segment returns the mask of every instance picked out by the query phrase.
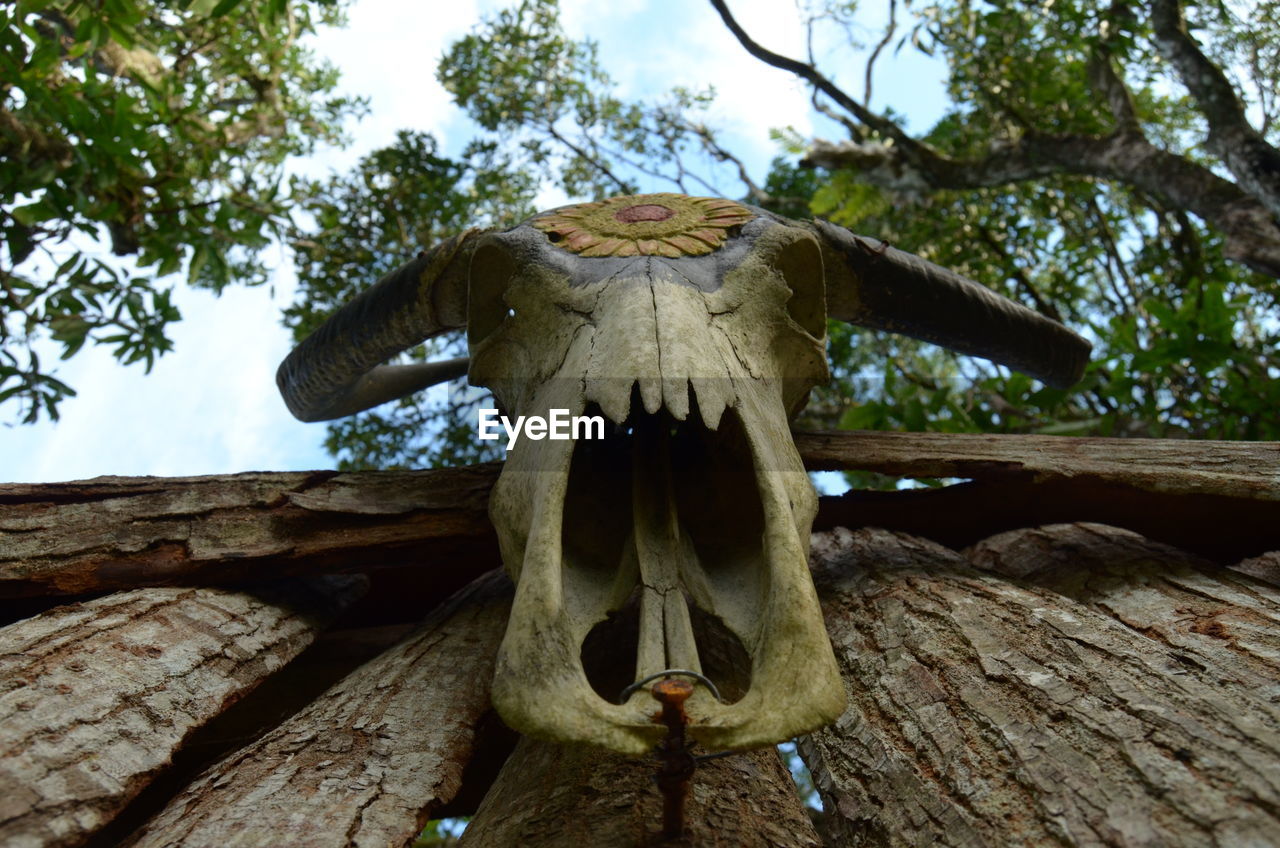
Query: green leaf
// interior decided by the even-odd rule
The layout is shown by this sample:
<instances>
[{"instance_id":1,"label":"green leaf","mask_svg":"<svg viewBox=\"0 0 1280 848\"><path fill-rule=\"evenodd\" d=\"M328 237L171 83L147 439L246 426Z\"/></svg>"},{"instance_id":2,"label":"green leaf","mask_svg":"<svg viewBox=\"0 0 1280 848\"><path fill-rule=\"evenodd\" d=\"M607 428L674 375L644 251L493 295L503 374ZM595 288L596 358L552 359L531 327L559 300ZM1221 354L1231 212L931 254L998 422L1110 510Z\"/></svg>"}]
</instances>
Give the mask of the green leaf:
<instances>
[{"instance_id":1,"label":"green leaf","mask_svg":"<svg viewBox=\"0 0 1280 848\"><path fill-rule=\"evenodd\" d=\"M19 223L29 227L57 217L58 211L45 201L41 200L31 204L13 209L10 214Z\"/></svg>"},{"instance_id":2,"label":"green leaf","mask_svg":"<svg viewBox=\"0 0 1280 848\"><path fill-rule=\"evenodd\" d=\"M839 423L839 428L843 430L872 430L881 428L884 418L884 408L878 404L851 405L842 413Z\"/></svg>"},{"instance_id":3,"label":"green leaf","mask_svg":"<svg viewBox=\"0 0 1280 848\"><path fill-rule=\"evenodd\" d=\"M244 0L220 0L209 14L209 17L216 18L224 16L241 4Z\"/></svg>"}]
</instances>

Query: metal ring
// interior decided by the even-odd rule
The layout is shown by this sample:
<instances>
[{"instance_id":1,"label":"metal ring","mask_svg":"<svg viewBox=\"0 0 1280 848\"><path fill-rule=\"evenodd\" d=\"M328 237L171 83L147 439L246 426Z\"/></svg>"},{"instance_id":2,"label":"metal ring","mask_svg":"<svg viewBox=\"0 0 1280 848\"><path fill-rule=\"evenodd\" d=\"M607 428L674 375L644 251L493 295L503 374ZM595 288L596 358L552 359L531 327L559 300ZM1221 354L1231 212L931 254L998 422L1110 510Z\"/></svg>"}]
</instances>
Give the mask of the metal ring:
<instances>
[{"instance_id":1,"label":"metal ring","mask_svg":"<svg viewBox=\"0 0 1280 848\"><path fill-rule=\"evenodd\" d=\"M650 675L626 687L621 694L619 703L626 703L629 697L649 682L662 678L677 675L690 677L707 688L718 702L723 702L720 693L712 681L700 673L695 671L684 669L668 669Z\"/></svg>"}]
</instances>

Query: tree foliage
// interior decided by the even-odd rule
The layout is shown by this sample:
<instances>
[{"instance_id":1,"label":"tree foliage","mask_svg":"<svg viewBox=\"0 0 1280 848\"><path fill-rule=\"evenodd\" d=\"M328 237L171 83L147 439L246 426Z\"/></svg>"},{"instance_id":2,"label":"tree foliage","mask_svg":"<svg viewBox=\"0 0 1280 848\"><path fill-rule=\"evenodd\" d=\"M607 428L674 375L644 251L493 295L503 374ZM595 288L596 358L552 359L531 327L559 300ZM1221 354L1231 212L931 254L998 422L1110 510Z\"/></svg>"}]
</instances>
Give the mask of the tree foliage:
<instances>
[{"instance_id":1,"label":"tree foliage","mask_svg":"<svg viewBox=\"0 0 1280 848\"><path fill-rule=\"evenodd\" d=\"M1004 3L886 1L890 23L872 56L917 49L947 60L950 107L928 132L911 137L893 111L878 115L810 62L768 53L740 28L723 2L712 0L731 30L756 57L804 79L842 137L806 138L779 127L782 148L769 173L757 180L703 120L714 93L674 90L656 101L628 103L618 97L593 42L569 39L560 25L556 0L522 0L482 22L441 60L438 76L482 130L486 153L526 179L524 200L551 186L578 200L637 190L672 190L735 196L793 217L821 216L949 266L1087 334L1095 344L1095 358L1081 385L1068 391L1047 388L1020 374L901 337L831 324L829 349L836 380L814 397L801 424L826 427L1254 439L1280 439L1280 371L1276 211L1237 160L1227 163L1223 124L1248 114L1265 146L1274 141L1279 30L1273 3L1174 5L1170 24L1168 2L1093 4L1074 0ZM459 430L432 452L407 434L444 425L415 399L333 427L329 445L355 464L405 464L458 457ZM1176 55L1191 50L1219 73L1236 105L1209 102L1224 93L1186 85ZM810 27L847 26L859 18L856 4L827 2L810 9ZM385 242L383 248L402 258L417 245ZM448 218L450 232L473 220L464 214Z\"/></svg>"},{"instance_id":2,"label":"tree foliage","mask_svg":"<svg viewBox=\"0 0 1280 848\"><path fill-rule=\"evenodd\" d=\"M1275 0L1204 2L883 0L891 24L863 45L824 54L831 68L870 54L860 97L836 83L815 60L774 55L757 44L720 0L711 2L746 51L811 86L815 106L832 119L823 137L805 138L779 127L780 152L768 174L753 174L707 121L712 87L633 102L621 97L595 44L566 35L555 0L520 0L482 21L442 57L437 76L480 130L467 149L449 159L429 136L406 133L343 177L298 183L288 201L299 214L285 226L286 198L278 189L280 161L334 135L339 119L358 105L329 96L334 77L297 47L296 36L338 12L327 5L189 3L163 9L135 0L105 4L23 2L5 12L8 72L1 116L6 311L0 395L20 398L31 418L70 391L43 370L30 344L45 333L71 354L90 338L113 345L121 359L148 361L167 347L162 327L177 316L158 280L182 268L200 286L262 279L258 251L278 231L297 248L302 292L285 320L300 335L386 269L466 225L512 225L550 194L581 200L642 189L734 196L793 217L820 215L953 268L1091 336L1096 357L1081 386L1054 391L1007 370L902 338L832 324L829 344L837 380L814 397L803 423L811 426L1280 439L1279 361L1280 181L1276 149L1280 22ZM328 445L350 467L427 464L477 456L465 422L416 397L333 426ZM897 113L868 108L876 63L897 50L922 50L947 62L949 110L925 133L909 134ZM843 33L866 11L853 3L816 0L806 8L813 31ZM137 268L75 249L76 233L108 237L116 253L136 256ZM410 353L411 357L458 349L456 338Z\"/></svg>"},{"instance_id":3,"label":"tree foliage","mask_svg":"<svg viewBox=\"0 0 1280 848\"><path fill-rule=\"evenodd\" d=\"M1280 234L1265 196L1250 194L1206 148L1214 129L1209 110L1187 92L1151 24L1152 12L1165 4L1011 3L913 3L914 29L902 37L947 58L951 108L922 138L909 137L894 120L874 114L828 83L811 64L799 70L846 124L847 140L793 140L799 163L780 163L782 172L809 169L818 177L811 211L859 231L877 235L985 283L1026 305L1085 331L1095 343L1095 360L1081 386L1066 393L1037 386L1025 377L904 340L833 327L833 359L843 365L835 395L818 412L838 413L842 426L1214 438L1272 439L1280 437L1277 343L1275 268L1268 264ZM1256 108L1272 108L1265 94L1276 82L1274 63L1242 61L1260 42L1252 13L1217 5L1191 8L1198 35L1227 70L1249 67L1253 82L1232 93ZM1204 200L1216 193L1229 198L1230 215ZM1273 37L1280 22L1265 17Z\"/></svg>"},{"instance_id":4,"label":"tree foliage","mask_svg":"<svg viewBox=\"0 0 1280 848\"><path fill-rule=\"evenodd\" d=\"M285 311L285 322L300 341L328 316L373 281L414 256L420 250L471 226L510 226L530 214L537 181L515 167L489 142L472 143L457 160L441 156L435 139L427 134L401 131L394 144L363 157L351 173L322 180L297 180L291 192L298 200L299 224L290 231L299 283L295 303ZM345 469L415 467L502 458L474 438L474 406L484 395L463 392L441 403L423 392L330 424L325 445ZM465 354L465 340L453 333L405 353L407 361Z\"/></svg>"},{"instance_id":5,"label":"tree foliage","mask_svg":"<svg viewBox=\"0 0 1280 848\"><path fill-rule=\"evenodd\" d=\"M30 423L44 413L56 418L59 400L75 393L40 360L52 340L65 360L91 341L109 346L121 362L150 364L171 347L165 327L179 318L167 280L182 271L190 284L219 290L231 282L255 284L267 279L260 254L288 219L290 202L280 191L284 159L311 151L317 143L339 141L341 122L362 104L332 94L338 74L300 46L299 39L320 24L341 21L339 2L188 0L169 4L142 0L25 0L0 7L0 232L4 233L0 261L0 400L21 406L21 417Z\"/></svg>"}]
</instances>

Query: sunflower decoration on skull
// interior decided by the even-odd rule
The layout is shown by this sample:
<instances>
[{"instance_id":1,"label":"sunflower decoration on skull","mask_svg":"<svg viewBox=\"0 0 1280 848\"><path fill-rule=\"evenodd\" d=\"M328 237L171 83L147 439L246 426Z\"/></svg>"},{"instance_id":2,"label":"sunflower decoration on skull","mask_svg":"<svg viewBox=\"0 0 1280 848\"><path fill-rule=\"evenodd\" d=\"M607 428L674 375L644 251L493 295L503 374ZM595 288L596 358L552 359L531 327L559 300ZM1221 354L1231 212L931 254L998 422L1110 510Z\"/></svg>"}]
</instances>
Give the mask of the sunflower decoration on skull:
<instances>
[{"instance_id":1,"label":"sunflower decoration on skull","mask_svg":"<svg viewBox=\"0 0 1280 848\"><path fill-rule=\"evenodd\" d=\"M562 248L586 257L662 256L671 258L709 254L721 247L731 228L742 225L754 217L754 213L733 201L717 198L693 197L670 192L619 197L561 208L531 221L533 226L547 233L550 240Z\"/></svg>"}]
</instances>

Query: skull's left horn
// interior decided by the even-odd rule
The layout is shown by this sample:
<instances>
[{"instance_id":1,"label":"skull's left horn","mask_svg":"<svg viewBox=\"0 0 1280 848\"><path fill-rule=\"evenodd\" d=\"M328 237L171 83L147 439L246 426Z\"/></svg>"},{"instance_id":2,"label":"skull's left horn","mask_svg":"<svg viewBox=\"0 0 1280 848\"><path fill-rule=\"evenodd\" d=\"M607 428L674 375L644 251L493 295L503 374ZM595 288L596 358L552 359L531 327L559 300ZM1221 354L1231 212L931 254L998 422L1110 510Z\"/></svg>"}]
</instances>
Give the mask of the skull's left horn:
<instances>
[{"instance_id":1,"label":"skull's left horn","mask_svg":"<svg viewBox=\"0 0 1280 848\"><path fill-rule=\"evenodd\" d=\"M346 416L467 373L467 358L407 365L380 365L388 358L447 330L465 327L470 259L482 230L472 229L444 241L389 274L340 309L294 349L278 368L277 383L289 410L302 421L321 421Z\"/></svg>"},{"instance_id":2,"label":"skull's left horn","mask_svg":"<svg viewBox=\"0 0 1280 848\"><path fill-rule=\"evenodd\" d=\"M812 222L822 244L828 315L857 325L899 333L1002 364L1059 388L1066 388L1080 380L1092 349L1089 342L1058 322L1022 306L961 275L873 239L858 236L838 226L822 221Z\"/></svg>"}]
</instances>

